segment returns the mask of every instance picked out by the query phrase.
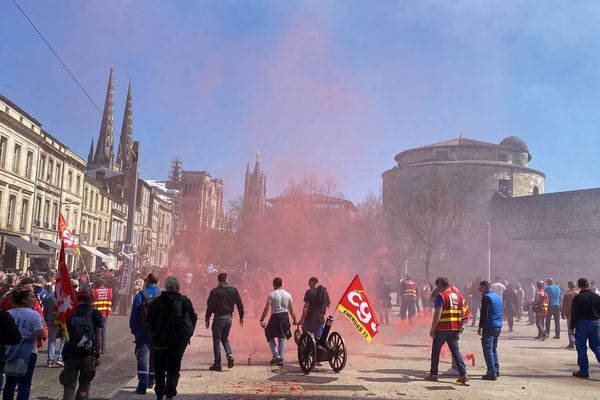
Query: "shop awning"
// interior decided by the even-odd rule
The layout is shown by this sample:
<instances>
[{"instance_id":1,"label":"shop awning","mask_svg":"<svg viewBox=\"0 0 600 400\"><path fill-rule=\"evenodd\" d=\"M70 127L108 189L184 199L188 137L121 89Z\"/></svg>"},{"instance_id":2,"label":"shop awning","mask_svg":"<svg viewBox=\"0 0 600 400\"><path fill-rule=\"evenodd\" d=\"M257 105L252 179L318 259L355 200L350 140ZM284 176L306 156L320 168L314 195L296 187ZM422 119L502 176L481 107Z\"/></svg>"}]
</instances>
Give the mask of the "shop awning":
<instances>
[{"instance_id":1,"label":"shop awning","mask_svg":"<svg viewBox=\"0 0 600 400\"><path fill-rule=\"evenodd\" d=\"M40 239L39 242L44 245L57 250L60 250L60 244L58 244L53 241L45 239Z\"/></svg>"},{"instance_id":2,"label":"shop awning","mask_svg":"<svg viewBox=\"0 0 600 400\"><path fill-rule=\"evenodd\" d=\"M6 244L24 253L31 258L53 258L54 256L52 253L18 236L13 236L5 235L5 244Z\"/></svg>"},{"instance_id":3,"label":"shop awning","mask_svg":"<svg viewBox=\"0 0 600 400\"><path fill-rule=\"evenodd\" d=\"M94 247L86 245L81 245L80 243L79 247L91 254L104 260L105 259L110 259L110 256L107 255L98 250Z\"/></svg>"}]
</instances>

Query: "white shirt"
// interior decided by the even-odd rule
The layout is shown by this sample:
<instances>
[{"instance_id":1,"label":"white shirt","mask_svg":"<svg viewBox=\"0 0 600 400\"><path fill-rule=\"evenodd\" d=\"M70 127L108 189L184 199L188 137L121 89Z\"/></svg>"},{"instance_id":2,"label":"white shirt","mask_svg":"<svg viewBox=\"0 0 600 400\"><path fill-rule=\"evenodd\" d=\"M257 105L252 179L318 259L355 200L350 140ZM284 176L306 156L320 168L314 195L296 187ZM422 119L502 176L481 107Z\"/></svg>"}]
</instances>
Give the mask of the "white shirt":
<instances>
[{"instance_id":1,"label":"white shirt","mask_svg":"<svg viewBox=\"0 0 600 400\"><path fill-rule=\"evenodd\" d=\"M290 293L281 288L275 290L269 294L268 299L271 305L271 314L284 313L288 313L289 305L292 301L292 297Z\"/></svg>"},{"instance_id":2,"label":"white shirt","mask_svg":"<svg viewBox=\"0 0 600 400\"><path fill-rule=\"evenodd\" d=\"M30 339L34 337L34 332L36 331L43 330L43 324L42 319L39 313L30 308L19 307L8 310L20 332L22 339ZM37 346L34 345L32 353L37 353Z\"/></svg>"},{"instance_id":3,"label":"white shirt","mask_svg":"<svg viewBox=\"0 0 600 400\"><path fill-rule=\"evenodd\" d=\"M503 294L503 293L506 289L505 285L499 282L496 282L490 286L491 290L495 292L501 299Z\"/></svg>"}]
</instances>

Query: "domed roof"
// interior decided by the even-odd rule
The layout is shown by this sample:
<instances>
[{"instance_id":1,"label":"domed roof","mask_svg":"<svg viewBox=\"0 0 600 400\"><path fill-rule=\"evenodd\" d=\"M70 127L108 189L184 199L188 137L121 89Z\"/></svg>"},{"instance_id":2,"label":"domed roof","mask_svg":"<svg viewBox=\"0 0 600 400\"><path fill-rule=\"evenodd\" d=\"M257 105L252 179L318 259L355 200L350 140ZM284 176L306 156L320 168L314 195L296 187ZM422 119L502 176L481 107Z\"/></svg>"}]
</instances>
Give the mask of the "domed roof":
<instances>
[{"instance_id":1,"label":"domed roof","mask_svg":"<svg viewBox=\"0 0 600 400\"><path fill-rule=\"evenodd\" d=\"M500 145L512 148L516 150L520 150L525 152L529 152L528 147L525 141L518 137L514 136L510 136L500 141Z\"/></svg>"}]
</instances>

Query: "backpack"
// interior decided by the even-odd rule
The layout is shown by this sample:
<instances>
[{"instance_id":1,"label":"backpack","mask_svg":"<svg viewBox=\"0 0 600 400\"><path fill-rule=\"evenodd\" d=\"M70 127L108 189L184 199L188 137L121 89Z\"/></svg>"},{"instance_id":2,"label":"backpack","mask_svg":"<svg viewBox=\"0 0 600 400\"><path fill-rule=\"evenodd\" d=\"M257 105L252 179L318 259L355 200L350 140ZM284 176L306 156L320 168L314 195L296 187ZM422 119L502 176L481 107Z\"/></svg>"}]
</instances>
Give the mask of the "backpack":
<instances>
[{"instance_id":1,"label":"backpack","mask_svg":"<svg viewBox=\"0 0 600 400\"><path fill-rule=\"evenodd\" d=\"M73 314L69 321L69 334L70 336L68 346L72 355L76 357L84 357L94 353L95 349L95 332L92 314L94 309L90 308L83 313L78 310Z\"/></svg>"},{"instance_id":2,"label":"backpack","mask_svg":"<svg viewBox=\"0 0 600 400\"><path fill-rule=\"evenodd\" d=\"M142 306L139 313L139 320L142 327L145 326L148 313L148 309L150 304L156 297L151 297L145 289L140 290L140 291L144 299Z\"/></svg>"},{"instance_id":3,"label":"backpack","mask_svg":"<svg viewBox=\"0 0 600 400\"><path fill-rule=\"evenodd\" d=\"M188 342L193 335L195 328L194 324L191 318L190 312L189 301L186 296L183 296L174 301L173 306L173 327L174 333L178 338L184 342ZM187 303L184 305L184 301Z\"/></svg>"}]
</instances>

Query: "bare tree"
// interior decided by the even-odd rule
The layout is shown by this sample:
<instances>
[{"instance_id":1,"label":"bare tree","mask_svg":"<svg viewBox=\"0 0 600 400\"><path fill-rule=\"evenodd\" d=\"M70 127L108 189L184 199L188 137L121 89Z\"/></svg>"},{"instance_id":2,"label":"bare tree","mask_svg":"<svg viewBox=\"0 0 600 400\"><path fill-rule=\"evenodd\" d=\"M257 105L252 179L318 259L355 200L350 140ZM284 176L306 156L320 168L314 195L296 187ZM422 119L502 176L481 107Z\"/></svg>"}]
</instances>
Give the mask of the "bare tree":
<instances>
[{"instance_id":1,"label":"bare tree","mask_svg":"<svg viewBox=\"0 0 600 400\"><path fill-rule=\"evenodd\" d=\"M464 211L462 205L450 196L443 184L438 179L434 179L427 187L410 188L401 201L400 206L397 210L397 218L401 230L409 241L416 253L424 264L426 278L429 279L432 257L436 252L444 250L452 235L461 232L464 226Z\"/></svg>"},{"instance_id":2,"label":"bare tree","mask_svg":"<svg viewBox=\"0 0 600 400\"><path fill-rule=\"evenodd\" d=\"M287 186L282 193L283 196L307 196L311 197L317 195L340 198L344 198L344 196L337 188L337 183L334 177L328 177L324 179L319 178L313 174L308 174L303 177L301 181L296 182L294 179L290 179Z\"/></svg>"},{"instance_id":3,"label":"bare tree","mask_svg":"<svg viewBox=\"0 0 600 400\"><path fill-rule=\"evenodd\" d=\"M238 195L227 203L227 208L226 212L228 229L236 233L241 228L244 210L243 209L244 203L243 196Z\"/></svg>"}]
</instances>

